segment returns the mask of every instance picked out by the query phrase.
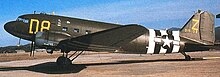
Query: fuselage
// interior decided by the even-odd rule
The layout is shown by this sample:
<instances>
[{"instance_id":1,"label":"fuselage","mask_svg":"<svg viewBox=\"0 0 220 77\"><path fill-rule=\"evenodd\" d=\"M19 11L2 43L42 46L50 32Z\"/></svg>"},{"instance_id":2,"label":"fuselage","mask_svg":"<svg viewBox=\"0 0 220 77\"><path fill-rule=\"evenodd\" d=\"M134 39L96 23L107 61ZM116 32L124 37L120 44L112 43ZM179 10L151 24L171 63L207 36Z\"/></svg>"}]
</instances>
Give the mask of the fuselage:
<instances>
[{"instance_id":1,"label":"fuselage","mask_svg":"<svg viewBox=\"0 0 220 77\"><path fill-rule=\"evenodd\" d=\"M67 56L60 56L57 60L57 65L62 65L71 64L71 60L69 58L75 54L75 53L68 58L68 53L71 51L83 51L75 56L73 60L77 57L84 51L110 51L126 53L137 54L145 54L176 53L180 52L184 55L186 60L191 60L191 57L184 52L191 51L201 51L208 50L212 47L219 46L220 44L216 44L216 39L214 28L214 14L204 11L198 10L186 23L181 29L177 31L167 30L159 30L149 29L137 24L124 25L107 23L81 19L62 16L43 14L28 14L19 16L16 21L12 21L8 22L4 25L4 29L11 34L17 37L31 41L32 41L31 46L31 56L35 45L47 49L47 53L53 53L53 49L60 49L61 52L65 52Z\"/></svg>"},{"instance_id":2,"label":"fuselage","mask_svg":"<svg viewBox=\"0 0 220 77\"><path fill-rule=\"evenodd\" d=\"M41 14L25 14L27 15L22 15L17 18L16 21L13 21L6 23L4 27L6 31L15 36L23 39L31 41L35 41L36 39L35 35L39 32L49 31L54 33L54 35L48 35L48 37L53 37L48 40L51 40L57 43L65 39L73 38L102 31L115 28L122 26L126 26L124 25L116 24L100 22L96 21L86 20L81 19L62 16L55 15ZM190 44L190 41L186 40L186 39L181 37L181 33L179 31L159 30L150 29L146 28L146 33L140 36L127 44L120 46L117 50L127 51L127 53L153 53L151 54L167 53L178 52L184 50L192 51L193 50L198 50L202 48L196 48L192 49L191 47L195 46L197 44ZM188 42L191 46L185 46Z\"/></svg>"}]
</instances>

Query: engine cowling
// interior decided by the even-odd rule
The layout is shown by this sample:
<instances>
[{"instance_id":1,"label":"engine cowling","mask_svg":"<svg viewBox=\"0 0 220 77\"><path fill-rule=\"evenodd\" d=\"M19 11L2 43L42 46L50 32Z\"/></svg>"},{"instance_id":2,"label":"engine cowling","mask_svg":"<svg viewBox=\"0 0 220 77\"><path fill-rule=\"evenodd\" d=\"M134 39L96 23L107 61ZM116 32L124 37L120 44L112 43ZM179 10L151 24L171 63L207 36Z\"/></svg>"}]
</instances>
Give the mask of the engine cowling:
<instances>
[{"instance_id":1,"label":"engine cowling","mask_svg":"<svg viewBox=\"0 0 220 77\"><path fill-rule=\"evenodd\" d=\"M70 35L66 33L60 32L55 32L46 31L42 32L37 32L36 36L35 37L35 45L37 45L38 46L46 49L48 53L53 53L54 48L55 49L59 42L65 39L71 38L70 37Z\"/></svg>"}]
</instances>

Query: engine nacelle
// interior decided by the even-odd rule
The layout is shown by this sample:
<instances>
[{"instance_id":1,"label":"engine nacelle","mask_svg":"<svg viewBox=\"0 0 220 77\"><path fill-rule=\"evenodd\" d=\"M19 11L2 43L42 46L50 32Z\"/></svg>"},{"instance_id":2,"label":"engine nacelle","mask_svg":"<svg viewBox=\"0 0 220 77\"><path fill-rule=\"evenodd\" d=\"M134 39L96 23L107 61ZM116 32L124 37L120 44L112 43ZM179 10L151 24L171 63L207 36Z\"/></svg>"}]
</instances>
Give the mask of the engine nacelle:
<instances>
[{"instance_id":1,"label":"engine nacelle","mask_svg":"<svg viewBox=\"0 0 220 77\"><path fill-rule=\"evenodd\" d=\"M49 53L54 53L52 51L55 49L59 42L65 39L71 38L70 37L70 35L66 33L60 32L53 32L46 31L42 32L37 32L36 36L35 37L35 45L40 46L38 47L42 47L48 50L46 51Z\"/></svg>"},{"instance_id":2,"label":"engine nacelle","mask_svg":"<svg viewBox=\"0 0 220 77\"><path fill-rule=\"evenodd\" d=\"M54 47L59 43L54 40L50 39L51 37L48 36L50 35L46 32L37 32L35 39L35 45L40 46L49 46Z\"/></svg>"}]
</instances>

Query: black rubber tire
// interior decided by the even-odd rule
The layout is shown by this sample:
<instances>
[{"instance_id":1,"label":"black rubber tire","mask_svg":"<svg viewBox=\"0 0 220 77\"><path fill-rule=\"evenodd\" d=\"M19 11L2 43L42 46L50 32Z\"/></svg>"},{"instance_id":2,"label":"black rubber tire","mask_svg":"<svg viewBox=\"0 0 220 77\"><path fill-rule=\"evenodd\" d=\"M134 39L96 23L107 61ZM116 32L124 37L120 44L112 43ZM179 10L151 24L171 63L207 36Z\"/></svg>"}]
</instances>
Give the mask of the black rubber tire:
<instances>
[{"instance_id":1,"label":"black rubber tire","mask_svg":"<svg viewBox=\"0 0 220 77\"><path fill-rule=\"evenodd\" d=\"M58 57L56 62L58 66L65 66L73 64L72 63L72 61L70 59L63 56L59 56L61 57Z\"/></svg>"},{"instance_id":2,"label":"black rubber tire","mask_svg":"<svg viewBox=\"0 0 220 77\"><path fill-rule=\"evenodd\" d=\"M185 58L186 61L189 61L193 59L188 55L186 55Z\"/></svg>"}]
</instances>

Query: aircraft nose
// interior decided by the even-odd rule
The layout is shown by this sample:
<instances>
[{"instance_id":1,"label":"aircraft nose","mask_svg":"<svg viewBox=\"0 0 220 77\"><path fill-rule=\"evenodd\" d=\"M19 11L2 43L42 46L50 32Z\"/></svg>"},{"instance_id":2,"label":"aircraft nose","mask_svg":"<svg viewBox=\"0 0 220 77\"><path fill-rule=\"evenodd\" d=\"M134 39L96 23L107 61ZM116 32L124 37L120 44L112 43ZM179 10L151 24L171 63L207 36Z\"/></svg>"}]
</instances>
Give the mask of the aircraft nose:
<instances>
[{"instance_id":1,"label":"aircraft nose","mask_svg":"<svg viewBox=\"0 0 220 77\"><path fill-rule=\"evenodd\" d=\"M16 21L9 21L11 22L7 22L4 26L4 28L8 33L13 34L17 32L17 31L16 27L17 29L16 25L18 25Z\"/></svg>"},{"instance_id":2,"label":"aircraft nose","mask_svg":"<svg viewBox=\"0 0 220 77\"><path fill-rule=\"evenodd\" d=\"M12 22L7 22L4 26L4 28L7 32L12 33L14 30L15 26L14 22L15 24L15 21L10 21Z\"/></svg>"},{"instance_id":3,"label":"aircraft nose","mask_svg":"<svg viewBox=\"0 0 220 77\"><path fill-rule=\"evenodd\" d=\"M11 22L7 22L4 26L4 29L9 33L13 35L17 35L18 36L22 34L23 32L24 34L26 30L27 31L25 25L24 27L25 24L21 22L15 21L9 21ZM27 33L28 32L26 32L26 33Z\"/></svg>"},{"instance_id":4,"label":"aircraft nose","mask_svg":"<svg viewBox=\"0 0 220 77\"><path fill-rule=\"evenodd\" d=\"M28 33L29 29L28 31L29 27L28 28L27 23L19 22L21 21L9 21L11 22L7 22L4 26L5 31L6 31L11 34L15 36L23 39L29 40L33 37Z\"/></svg>"}]
</instances>

